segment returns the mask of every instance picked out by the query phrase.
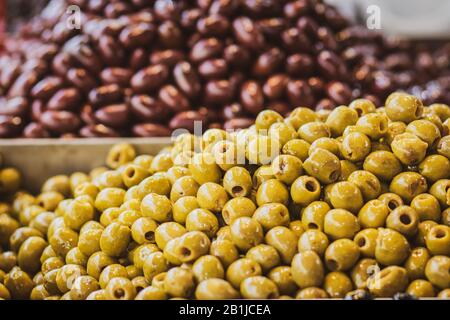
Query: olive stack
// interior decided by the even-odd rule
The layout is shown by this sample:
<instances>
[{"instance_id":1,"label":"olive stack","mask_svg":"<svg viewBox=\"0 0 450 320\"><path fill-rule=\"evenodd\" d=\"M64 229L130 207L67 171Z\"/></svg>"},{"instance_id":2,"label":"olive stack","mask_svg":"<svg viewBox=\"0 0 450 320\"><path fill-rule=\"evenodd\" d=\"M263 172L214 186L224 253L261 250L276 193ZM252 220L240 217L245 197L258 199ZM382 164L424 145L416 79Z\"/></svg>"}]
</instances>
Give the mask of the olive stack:
<instances>
[{"instance_id":1,"label":"olive stack","mask_svg":"<svg viewBox=\"0 0 450 320\"><path fill-rule=\"evenodd\" d=\"M356 99L349 105L318 113L306 108L295 108L287 118L272 110L261 111L252 127L231 133L220 129L209 129L201 137L182 133L174 143L154 156L137 155L132 146L124 143L116 145L110 150L105 167L95 168L88 174L80 172L52 177L45 182L39 195L34 196L20 189L20 174L10 167L0 170L0 192L11 200L0 203L0 299L160 299L175 298L218 299L250 298L254 299L327 298L368 299L374 297L413 298L432 297L450 299L450 107L441 103L423 107L420 99L404 93L393 93L386 100L385 107L377 109L369 99ZM245 150L243 163L238 157L239 149Z\"/></svg>"},{"instance_id":2,"label":"olive stack","mask_svg":"<svg viewBox=\"0 0 450 320\"><path fill-rule=\"evenodd\" d=\"M334 8L318 0L267 0L263 1L243 0L114 0L53 0L42 14L23 27L20 34L5 40L3 55L0 60L0 138L24 136L29 138L64 137L169 136L172 130L178 128L192 129L194 120L203 122L206 128L244 128L253 124L255 116L265 108L274 110L285 116L295 107L302 106L318 109L331 109L339 105L346 105L358 97L368 98L379 106L391 91L403 89L419 96L428 104L435 102L450 103L450 45L432 49L389 38L350 23ZM75 19L66 15L68 5L77 5L81 10L81 29L67 27Z\"/></svg>"}]
</instances>

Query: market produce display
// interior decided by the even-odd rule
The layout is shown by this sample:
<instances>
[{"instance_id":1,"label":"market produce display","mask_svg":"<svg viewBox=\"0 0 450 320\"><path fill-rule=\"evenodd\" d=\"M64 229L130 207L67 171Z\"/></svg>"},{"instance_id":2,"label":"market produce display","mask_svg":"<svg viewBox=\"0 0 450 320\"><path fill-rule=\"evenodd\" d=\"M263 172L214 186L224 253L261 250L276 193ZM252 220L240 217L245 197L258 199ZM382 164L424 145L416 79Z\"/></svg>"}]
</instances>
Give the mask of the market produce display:
<instances>
[{"instance_id":1,"label":"market produce display","mask_svg":"<svg viewBox=\"0 0 450 320\"><path fill-rule=\"evenodd\" d=\"M94 168L90 173L77 172L48 178L39 194L32 195L20 189L20 173L12 168L0 169L0 191L6 201L0 203L0 299L161 299L174 298L219 299L249 298L253 299L326 298L365 299L383 297L405 299L429 297L450 298L450 107L443 104L424 106L419 98L398 92L388 96L384 108L378 108L368 99L359 99L331 111L318 113L303 107L296 108L286 118L271 109L260 113L251 127L231 133L220 129L209 129L201 137L188 134L180 135L172 146L166 148L156 155L138 155L131 145L124 143L113 146L106 160L107 167Z\"/></svg>"},{"instance_id":2,"label":"market produce display","mask_svg":"<svg viewBox=\"0 0 450 320\"><path fill-rule=\"evenodd\" d=\"M449 44L436 48L392 39L349 22L334 8L318 0L267 0L263 1L233 0L182 1L178 0L144 0L122 1L92 0L53 0L42 14L23 27L20 33L6 39L0 61L0 138L25 137L31 138L64 137L169 136L172 130L178 128L192 129L194 120L203 122L205 128L244 128L252 124L256 115L264 109L274 110L284 115L297 106L303 106L318 110L344 105L359 97L368 98L379 106L390 92L403 89L420 97L427 105L435 102L450 103L450 48ZM80 28L68 28L68 19L75 19L65 12L70 4L80 7Z\"/></svg>"}]
</instances>

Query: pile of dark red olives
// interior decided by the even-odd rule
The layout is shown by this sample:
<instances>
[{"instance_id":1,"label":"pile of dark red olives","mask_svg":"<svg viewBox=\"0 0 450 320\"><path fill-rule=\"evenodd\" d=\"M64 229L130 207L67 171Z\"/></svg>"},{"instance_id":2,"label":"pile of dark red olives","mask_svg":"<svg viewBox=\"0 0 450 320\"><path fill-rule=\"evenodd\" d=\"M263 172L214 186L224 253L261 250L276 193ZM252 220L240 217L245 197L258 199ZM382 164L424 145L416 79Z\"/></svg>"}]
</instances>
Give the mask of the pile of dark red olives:
<instances>
[{"instance_id":1,"label":"pile of dark red olives","mask_svg":"<svg viewBox=\"0 0 450 320\"><path fill-rule=\"evenodd\" d=\"M402 89L417 95L427 104L437 102L450 103L450 46L432 47L389 38L350 23L333 7L318 0L199 0L195 1L167 0L52 0L42 14L23 27L19 33L6 39L0 61L0 138L95 137L135 136L140 137L169 136L173 129L186 128L193 130L193 121L201 121L204 128L244 128L252 125L257 114L265 109L271 109L285 116L296 107L303 106L315 110L328 109L347 104L359 97L367 98L379 107L390 92Z\"/></svg>"}]
</instances>

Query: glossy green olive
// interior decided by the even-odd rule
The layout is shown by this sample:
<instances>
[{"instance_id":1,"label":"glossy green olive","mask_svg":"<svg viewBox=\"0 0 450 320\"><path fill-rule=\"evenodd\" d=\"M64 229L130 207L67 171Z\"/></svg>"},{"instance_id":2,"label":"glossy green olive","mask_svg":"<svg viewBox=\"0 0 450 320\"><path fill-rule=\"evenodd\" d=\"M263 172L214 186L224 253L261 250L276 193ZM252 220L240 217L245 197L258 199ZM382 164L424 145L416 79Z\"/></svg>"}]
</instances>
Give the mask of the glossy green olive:
<instances>
[{"instance_id":1,"label":"glossy green olive","mask_svg":"<svg viewBox=\"0 0 450 320\"><path fill-rule=\"evenodd\" d=\"M425 237L425 241L426 245L430 252L434 255L441 255L450 256L450 227L445 225L435 225L429 230Z\"/></svg>"},{"instance_id":2,"label":"glossy green olive","mask_svg":"<svg viewBox=\"0 0 450 320\"><path fill-rule=\"evenodd\" d=\"M350 275L352 280L354 284L357 289L363 289L367 288L367 281L369 277L375 273L380 271L380 268L377 263L375 259L363 258L358 261L354 266L351 271Z\"/></svg>"},{"instance_id":3,"label":"glossy green olive","mask_svg":"<svg viewBox=\"0 0 450 320\"><path fill-rule=\"evenodd\" d=\"M251 259L247 258L242 258L233 262L228 268L226 272L226 279L234 288L239 289L242 282L247 278L255 276L262 275L262 270L260 265L255 261Z\"/></svg>"},{"instance_id":4,"label":"glossy green olive","mask_svg":"<svg viewBox=\"0 0 450 320\"><path fill-rule=\"evenodd\" d=\"M298 130L299 137L307 142L311 144L312 143L316 140L323 137L327 137L327 138L331 137L331 134L330 129L325 123L319 122L308 122L300 127Z\"/></svg>"},{"instance_id":5,"label":"glossy green olive","mask_svg":"<svg viewBox=\"0 0 450 320\"><path fill-rule=\"evenodd\" d=\"M129 227L120 224L116 222L113 222L104 229L100 238L100 247L103 252L112 257L118 257L122 255L127 249L129 243L131 239L131 231Z\"/></svg>"},{"instance_id":6,"label":"glossy green olive","mask_svg":"<svg viewBox=\"0 0 450 320\"><path fill-rule=\"evenodd\" d=\"M61 194L66 197L69 197L71 192L70 185L70 181L68 176L64 175L56 175L46 180L43 185L41 189L41 192L55 191Z\"/></svg>"},{"instance_id":7,"label":"glossy green olive","mask_svg":"<svg viewBox=\"0 0 450 320\"><path fill-rule=\"evenodd\" d=\"M353 267L359 258L360 254L359 247L352 241L348 239L340 239L331 243L327 248L325 252L325 263L328 269L335 271L344 271L348 270Z\"/></svg>"},{"instance_id":8,"label":"glossy green olive","mask_svg":"<svg viewBox=\"0 0 450 320\"><path fill-rule=\"evenodd\" d=\"M363 199L362 194L360 190L357 185L352 182L346 181L334 183L331 189L329 195L329 199L332 206L337 209L344 209L354 213L357 213L363 205Z\"/></svg>"},{"instance_id":9,"label":"glossy green olive","mask_svg":"<svg viewBox=\"0 0 450 320\"><path fill-rule=\"evenodd\" d=\"M298 158L294 156L290 155L278 155L273 161L271 166L272 168L273 174L275 178L288 185L290 185L301 175L303 171L302 166L302 161Z\"/></svg>"},{"instance_id":10,"label":"glossy green olive","mask_svg":"<svg viewBox=\"0 0 450 320\"><path fill-rule=\"evenodd\" d=\"M23 242L18 253L17 258L18 264L21 269L26 272L33 275L40 270L41 264L39 259L42 253L46 247L47 243L42 237L38 237L34 236L29 238Z\"/></svg>"},{"instance_id":11,"label":"glossy green olive","mask_svg":"<svg viewBox=\"0 0 450 320\"><path fill-rule=\"evenodd\" d=\"M330 206L324 201L314 201L304 208L302 212L301 217L302 224L305 229L317 229L322 231L324 227L324 221L326 213L331 210Z\"/></svg>"},{"instance_id":12,"label":"glossy green olive","mask_svg":"<svg viewBox=\"0 0 450 320\"><path fill-rule=\"evenodd\" d=\"M304 124L311 122L315 122L319 120L317 114L312 110L308 108L304 107L298 107L293 110L292 110L290 114L285 120L286 122L290 124L297 130Z\"/></svg>"},{"instance_id":13,"label":"glossy green olive","mask_svg":"<svg viewBox=\"0 0 450 320\"><path fill-rule=\"evenodd\" d=\"M173 218L176 222L184 224L186 220L187 215L193 210L199 208L199 205L196 197L192 196L186 196L179 199L173 204L172 208L172 212Z\"/></svg>"},{"instance_id":14,"label":"glossy green olive","mask_svg":"<svg viewBox=\"0 0 450 320\"><path fill-rule=\"evenodd\" d=\"M108 300L133 300L137 293L135 288L132 283L128 278L124 277L117 277L110 280L107 286L104 290L105 290L105 295Z\"/></svg>"},{"instance_id":15,"label":"glossy green olive","mask_svg":"<svg viewBox=\"0 0 450 320\"><path fill-rule=\"evenodd\" d=\"M381 138L387 134L388 128L388 119L386 115L381 113L369 113L364 115L357 120L356 124L358 131L364 134L373 140L377 140Z\"/></svg>"},{"instance_id":16,"label":"glossy green olive","mask_svg":"<svg viewBox=\"0 0 450 320\"><path fill-rule=\"evenodd\" d=\"M415 172L403 172L394 177L389 187L390 191L400 196L403 200L407 202L411 202L413 198L422 193L425 193L427 190L427 182L425 178L421 175Z\"/></svg>"},{"instance_id":17,"label":"glossy green olive","mask_svg":"<svg viewBox=\"0 0 450 320\"><path fill-rule=\"evenodd\" d=\"M266 277L262 276L252 276L243 280L240 285L240 291L243 298L250 299L273 299L278 298L279 294L278 289L276 285L273 281Z\"/></svg>"},{"instance_id":18,"label":"glossy green olive","mask_svg":"<svg viewBox=\"0 0 450 320\"><path fill-rule=\"evenodd\" d=\"M340 146L340 151L343 157L348 160L354 162L358 162L364 160L366 156L370 153L371 149L371 142L369 138L365 134L358 132L354 132L344 136L342 143L338 146Z\"/></svg>"},{"instance_id":19,"label":"glossy green olive","mask_svg":"<svg viewBox=\"0 0 450 320\"><path fill-rule=\"evenodd\" d=\"M316 252L319 256L323 256L329 244L329 240L325 233L319 230L315 229L309 229L302 234L299 238L298 243L298 251L301 252L308 251L312 251Z\"/></svg>"},{"instance_id":20,"label":"glossy green olive","mask_svg":"<svg viewBox=\"0 0 450 320\"><path fill-rule=\"evenodd\" d=\"M428 144L417 137L413 134L409 133L404 133L396 136L393 140L391 144L392 151L397 158L405 165L415 165L420 163L425 157L428 146Z\"/></svg>"},{"instance_id":21,"label":"glossy green olive","mask_svg":"<svg viewBox=\"0 0 450 320\"><path fill-rule=\"evenodd\" d=\"M351 280L349 276L342 272L333 271L333 272L328 273L325 277L323 286L325 290L331 298L342 298L349 292L353 289L353 285Z\"/></svg>"},{"instance_id":22,"label":"glossy green olive","mask_svg":"<svg viewBox=\"0 0 450 320\"><path fill-rule=\"evenodd\" d=\"M172 205L169 199L165 196L154 193L151 193L144 197L141 203L141 211L143 216L152 218L154 220L161 223L170 221L172 217Z\"/></svg>"},{"instance_id":23,"label":"glossy green olive","mask_svg":"<svg viewBox=\"0 0 450 320\"><path fill-rule=\"evenodd\" d=\"M393 295L399 292L404 292L408 285L408 278L406 270L404 268L397 266L389 266L378 272L369 277L367 281L367 288L369 289L370 293L377 297L393 297Z\"/></svg>"},{"instance_id":24,"label":"glossy green olive","mask_svg":"<svg viewBox=\"0 0 450 320\"><path fill-rule=\"evenodd\" d=\"M348 181L356 185L360 191L364 200L369 201L378 197L382 192L381 188L381 184L377 177L373 174L367 171L363 170L358 170L351 173L348 178Z\"/></svg>"},{"instance_id":25,"label":"glossy green olive","mask_svg":"<svg viewBox=\"0 0 450 320\"><path fill-rule=\"evenodd\" d=\"M237 218L242 217L252 217L256 209L256 205L249 199L245 197L237 197L229 200L224 206L222 210L222 217L225 223L229 225Z\"/></svg>"},{"instance_id":26,"label":"glossy green olive","mask_svg":"<svg viewBox=\"0 0 450 320\"><path fill-rule=\"evenodd\" d=\"M282 148L282 153L287 155L291 155L296 157L300 159L301 161L305 161L308 158L309 154L310 143L302 139L293 139L284 144Z\"/></svg>"},{"instance_id":27,"label":"glossy green olive","mask_svg":"<svg viewBox=\"0 0 450 320\"><path fill-rule=\"evenodd\" d=\"M428 120L424 119L421 119L410 122L406 128L406 132L412 133L428 144L429 149L435 148L438 142L441 137L441 134L439 129L435 124Z\"/></svg>"},{"instance_id":28,"label":"glossy green olive","mask_svg":"<svg viewBox=\"0 0 450 320\"><path fill-rule=\"evenodd\" d=\"M425 158L419 165L419 173L432 183L437 181L441 179L446 179L450 177L450 161L447 157L440 155L430 155Z\"/></svg>"},{"instance_id":29,"label":"glossy green olive","mask_svg":"<svg viewBox=\"0 0 450 320\"><path fill-rule=\"evenodd\" d=\"M219 228L219 222L216 216L210 211L206 209L195 209L189 213L186 218L186 231L200 231L206 234L210 238L214 237L217 232Z\"/></svg>"},{"instance_id":30,"label":"glossy green olive","mask_svg":"<svg viewBox=\"0 0 450 320\"><path fill-rule=\"evenodd\" d=\"M315 150L319 148L324 149L334 154L339 157L341 156L340 145L339 141L336 139L324 137L323 137L314 141L309 148L308 153L309 156Z\"/></svg>"},{"instance_id":31,"label":"glossy green olive","mask_svg":"<svg viewBox=\"0 0 450 320\"><path fill-rule=\"evenodd\" d=\"M239 258L239 253L236 247L231 240L227 240L217 239L212 242L210 249L210 254L217 257L221 262L225 269L226 268Z\"/></svg>"},{"instance_id":32,"label":"glossy green olive","mask_svg":"<svg viewBox=\"0 0 450 320\"><path fill-rule=\"evenodd\" d=\"M277 203L268 203L264 204L257 208L253 215L253 219L255 219L262 226L265 231L267 231L277 226L288 226L290 221L288 209L283 204Z\"/></svg>"},{"instance_id":33,"label":"glossy green olive","mask_svg":"<svg viewBox=\"0 0 450 320\"><path fill-rule=\"evenodd\" d=\"M34 285L32 280L27 273L23 271L18 267L14 267L5 277L4 281L4 285L9 292L12 299L22 300L26 300L30 298L30 294L32 290Z\"/></svg>"},{"instance_id":34,"label":"glossy green olive","mask_svg":"<svg viewBox=\"0 0 450 320\"><path fill-rule=\"evenodd\" d=\"M122 204L124 200L125 192L123 189L117 188L106 188L102 190L101 190L97 196L95 200L95 208L100 211L102 212L107 209L113 207L118 207Z\"/></svg>"},{"instance_id":35,"label":"glossy green olive","mask_svg":"<svg viewBox=\"0 0 450 320\"><path fill-rule=\"evenodd\" d=\"M378 236L376 241L375 256L376 260L381 264L386 265L398 265L402 263L406 260L410 253L410 246L406 238L400 233L394 230L389 229L385 228L378 228Z\"/></svg>"},{"instance_id":36,"label":"glossy green olive","mask_svg":"<svg viewBox=\"0 0 450 320\"><path fill-rule=\"evenodd\" d=\"M212 279L207 279L199 283L195 291L195 295L196 299L201 300L214 300L237 299L240 297L239 292L232 287L230 283L222 279L210 278Z\"/></svg>"},{"instance_id":37,"label":"glossy green olive","mask_svg":"<svg viewBox=\"0 0 450 320\"><path fill-rule=\"evenodd\" d=\"M356 124L358 117L358 113L354 109L344 106L339 106L332 111L327 118L326 122L325 122L330 129L332 136L335 137L341 136L346 127L352 125Z\"/></svg>"},{"instance_id":38,"label":"glossy green olive","mask_svg":"<svg viewBox=\"0 0 450 320\"><path fill-rule=\"evenodd\" d=\"M197 193L197 200L200 207L204 209L209 210L216 213L221 212L225 204L228 200L228 195L224 187L216 183L208 182L200 186Z\"/></svg>"},{"instance_id":39,"label":"glossy green olive","mask_svg":"<svg viewBox=\"0 0 450 320\"><path fill-rule=\"evenodd\" d=\"M284 264L290 264L297 250L298 239L293 231L286 227L281 226L277 226L268 231L265 236L265 242L269 245L275 248L279 253L282 260Z\"/></svg>"},{"instance_id":40,"label":"glossy green olive","mask_svg":"<svg viewBox=\"0 0 450 320\"><path fill-rule=\"evenodd\" d=\"M362 230L356 234L353 240L356 243L360 250L361 254L365 257L374 258L375 256L376 242L378 235L378 230L373 228L370 228Z\"/></svg>"},{"instance_id":41,"label":"glossy green olive","mask_svg":"<svg viewBox=\"0 0 450 320\"><path fill-rule=\"evenodd\" d=\"M227 170L223 178L223 185L226 191L233 197L244 197L249 195L253 185L252 178L250 174L246 168L236 166L231 168Z\"/></svg>"},{"instance_id":42,"label":"glossy green olive","mask_svg":"<svg viewBox=\"0 0 450 320\"><path fill-rule=\"evenodd\" d=\"M362 228L376 228L385 226L386 219L390 212L389 207L384 203L380 200L376 199L368 202L362 207L358 214L358 221Z\"/></svg>"},{"instance_id":43,"label":"glossy green olive","mask_svg":"<svg viewBox=\"0 0 450 320\"><path fill-rule=\"evenodd\" d=\"M258 187L256 195L256 201L259 207L260 206L267 203L280 203L286 205L288 204L289 197L289 193L287 187L280 181L276 179L269 179L269 180L262 182L260 186Z\"/></svg>"},{"instance_id":44,"label":"glossy green olive","mask_svg":"<svg viewBox=\"0 0 450 320\"><path fill-rule=\"evenodd\" d=\"M405 262L404 266L408 273L408 277L412 280L424 278L425 276L425 268L428 261L431 257L430 253L427 248L421 247L417 247L410 251L411 253Z\"/></svg>"},{"instance_id":45,"label":"glossy green olive","mask_svg":"<svg viewBox=\"0 0 450 320\"><path fill-rule=\"evenodd\" d=\"M373 173L378 178L383 181L390 181L394 177L401 172L402 168L400 162L392 152L386 151L376 151L369 154L364 161L364 170Z\"/></svg>"},{"instance_id":46,"label":"glossy green olive","mask_svg":"<svg viewBox=\"0 0 450 320\"><path fill-rule=\"evenodd\" d=\"M447 136L442 137L439 141L436 147L437 151L439 154L448 158L450 158L450 136L447 135Z\"/></svg>"},{"instance_id":47,"label":"glossy green olive","mask_svg":"<svg viewBox=\"0 0 450 320\"><path fill-rule=\"evenodd\" d=\"M284 122L276 122L271 125L268 132L268 136L269 138L278 142L280 147L281 147L289 141L298 137L298 134L292 125L289 124Z\"/></svg>"},{"instance_id":48,"label":"glossy green olive","mask_svg":"<svg viewBox=\"0 0 450 320\"><path fill-rule=\"evenodd\" d=\"M301 288L306 288L310 287L321 286L324 279L324 267L320 258L314 251L306 251L296 254L293 258L291 267L292 277L296 284Z\"/></svg>"},{"instance_id":49,"label":"glossy green olive","mask_svg":"<svg viewBox=\"0 0 450 320\"><path fill-rule=\"evenodd\" d=\"M359 117L366 114L370 113L375 112L376 108L373 102L367 99L354 99L349 105L350 108L356 111Z\"/></svg>"},{"instance_id":50,"label":"glossy green olive","mask_svg":"<svg viewBox=\"0 0 450 320\"><path fill-rule=\"evenodd\" d=\"M172 186L170 194L170 200L174 203L179 199L186 196L196 196L199 188L198 184L192 176L185 176L178 178L172 185Z\"/></svg>"},{"instance_id":51,"label":"glossy green olive","mask_svg":"<svg viewBox=\"0 0 450 320\"><path fill-rule=\"evenodd\" d=\"M435 221L439 221L441 215L441 211L439 201L432 194L424 193L417 196L412 200L410 205L417 213L420 221L431 220Z\"/></svg>"},{"instance_id":52,"label":"glossy green olive","mask_svg":"<svg viewBox=\"0 0 450 320\"><path fill-rule=\"evenodd\" d=\"M325 216L324 221L324 233L331 237L332 239L336 239L347 238L352 239L355 234L360 230L360 226L357 218L350 212L344 209L333 209L328 212Z\"/></svg>"},{"instance_id":53,"label":"glossy green olive","mask_svg":"<svg viewBox=\"0 0 450 320\"><path fill-rule=\"evenodd\" d=\"M272 269L267 275L269 279L273 281L276 285L280 294L288 295L292 295L298 288L292 276L291 266L279 266Z\"/></svg>"},{"instance_id":54,"label":"glossy green olive","mask_svg":"<svg viewBox=\"0 0 450 320\"><path fill-rule=\"evenodd\" d=\"M450 267L450 258L447 256L438 255L429 259L426 265L425 272L426 278L435 286L439 288L444 289L449 288L450 284L450 275L448 271Z\"/></svg>"},{"instance_id":55,"label":"glossy green olive","mask_svg":"<svg viewBox=\"0 0 450 320\"><path fill-rule=\"evenodd\" d=\"M319 182L316 178L309 176L301 176L292 183L290 192L292 200L297 204L302 206L306 206L320 198L321 191L321 187Z\"/></svg>"},{"instance_id":56,"label":"glossy green olive","mask_svg":"<svg viewBox=\"0 0 450 320\"><path fill-rule=\"evenodd\" d=\"M412 95L407 94L398 92L390 94L387 99L385 105L385 109L386 113L390 120L395 121L401 121L407 123L409 123L421 117L423 110L423 104L419 99Z\"/></svg>"},{"instance_id":57,"label":"glossy green olive","mask_svg":"<svg viewBox=\"0 0 450 320\"><path fill-rule=\"evenodd\" d=\"M161 224L157 226L154 232L154 241L161 250L164 250L165 247L170 240L177 238L183 235L187 232L186 228L182 225L178 223L172 222L167 222Z\"/></svg>"},{"instance_id":58,"label":"glossy green olive","mask_svg":"<svg viewBox=\"0 0 450 320\"><path fill-rule=\"evenodd\" d=\"M311 176L317 179L322 183L328 184L337 181L339 178L341 169L339 159L335 155L328 151L323 149L317 149L304 161L303 166L304 170Z\"/></svg>"},{"instance_id":59,"label":"glossy green olive","mask_svg":"<svg viewBox=\"0 0 450 320\"><path fill-rule=\"evenodd\" d=\"M412 208L408 206L400 206L393 210L389 215L386 220L386 224L387 228L398 231L402 234L407 237L411 237L417 233L419 221L419 217L416 211Z\"/></svg>"},{"instance_id":60,"label":"glossy green olive","mask_svg":"<svg viewBox=\"0 0 450 320\"><path fill-rule=\"evenodd\" d=\"M255 220L248 217L241 217L234 220L230 226L231 236L232 241L236 246L238 248L243 251L247 251L251 248L261 243L263 239L263 228L260 223Z\"/></svg>"}]
</instances>

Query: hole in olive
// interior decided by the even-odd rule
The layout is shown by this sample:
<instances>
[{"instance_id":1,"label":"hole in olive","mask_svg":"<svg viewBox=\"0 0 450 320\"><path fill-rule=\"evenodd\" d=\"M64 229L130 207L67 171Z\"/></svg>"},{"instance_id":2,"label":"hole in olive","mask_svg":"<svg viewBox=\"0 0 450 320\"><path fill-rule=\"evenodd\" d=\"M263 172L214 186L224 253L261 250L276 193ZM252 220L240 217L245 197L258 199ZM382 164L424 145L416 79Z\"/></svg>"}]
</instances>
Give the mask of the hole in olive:
<instances>
[{"instance_id":1,"label":"hole in olive","mask_svg":"<svg viewBox=\"0 0 450 320\"><path fill-rule=\"evenodd\" d=\"M149 231L145 233L144 236L147 241L154 241L155 237L154 238L154 233L153 231Z\"/></svg>"},{"instance_id":2,"label":"hole in olive","mask_svg":"<svg viewBox=\"0 0 450 320\"><path fill-rule=\"evenodd\" d=\"M318 229L318 225L315 223L311 222L309 223L308 224L308 228L311 229Z\"/></svg>"},{"instance_id":3,"label":"hole in olive","mask_svg":"<svg viewBox=\"0 0 450 320\"><path fill-rule=\"evenodd\" d=\"M185 257L189 257L191 255L191 251L190 249L185 247L181 247L180 250L180 254Z\"/></svg>"},{"instance_id":4,"label":"hole in olive","mask_svg":"<svg viewBox=\"0 0 450 320\"><path fill-rule=\"evenodd\" d=\"M410 216L406 214L402 214L404 215L400 215L400 222L405 225L409 225L412 222Z\"/></svg>"},{"instance_id":5,"label":"hole in olive","mask_svg":"<svg viewBox=\"0 0 450 320\"><path fill-rule=\"evenodd\" d=\"M422 114L422 109L421 107L417 107L415 111L415 115L416 117L420 117Z\"/></svg>"},{"instance_id":6,"label":"hole in olive","mask_svg":"<svg viewBox=\"0 0 450 320\"><path fill-rule=\"evenodd\" d=\"M143 290L145 288L141 286L136 286L136 291L139 292Z\"/></svg>"},{"instance_id":7,"label":"hole in olive","mask_svg":"<svg viewBox=\"0 0 450 320\"><path fill-rule=\"evenodd\" d=\"M231 190L232 194L235 195L239 195L245 190L240 186L233 186Z\"/></svg>"},{"instance_id":8,"label":"hole in olive","mask_svg":"<svg viewBox=\"0 0 450 320\"><path fill-rule=\"evenodd\" d=\"M336 260L332 259L327 259L327 261L326 261L328 266L332 271L333 269L333 271L338 269L338 262Z\"/></svg>"},{"instance_id":9,"label":"hole in olive","mask_svg":"<svg viewBox=\"0 0 450 320\"><path fill-rule=\"evenodd\" d=\"M132 178L135 174L136 172L134 168L131 167L127 169L126 174L129 178Z\"/></svg>"},{"instance_id":10,"label":"hole in olive","mask_svg":"<svg viewBox=\"0 0 450 320\"><path fill-rule=\"evenodd\" d=\"M434 234L435 238L440 239L445 237L446 233L444 230L436 228L435 230L434 228Z\"/></svg>"},{"instance_id":11,"label":"hole in olive","mask_svg":"<svg viewBox=\"0 0 450 320\"><path fill-rule=\"evenodd\" d=\"M332 181L336 181L339 177L340 174L338 170L334 171L332 171L329 176L329 180Z\"/></svg>"},{"instance_id":12,"label":"hole in olive","mask_svg":"<svg viewBox=\"0 0 450 320\"><path fill-rule=\"evenodd\" d=\"M388 203L388 207L392 210L393 210L398 207L398 203L394 200L390 200Z\"/></svg>"},{"instance_id":13,"label":"hole in olive","mask_svg":"<svg viewBox=\"0 0 450 320\"><path fill-rule=\"evenodd\" d=\"M310 192L315 192L317 190L317 186L315 182L316 181L311 180L308 180L305 184L306 189Z\"/></svg>"},{"instance_id":14,"label":"hole in olive","mask_svg":"<svg viewBox=\"0 0 450 320\"><path fill-rule=\"evenodd\" d=\"M379 126L380 132L385 132L386 130L386 126L384 122L382 122L384 121L380 122Z\"/></svg>"},{"instance_id":15,"label":"hole in olive","mask_svg":"<svg viewBox=\"0 0 450 320\"><path fill-rule=\"evenodd\" d=\"M121 288L119 288L115 290L114 293L115 298L120 299L122 299L125 295L125 291Z\"/></svg>"},{"instance_id":16,"label":"hole in olive","mask_svg":"<svg viewBox=\"0 0 450 320\"><path fill-rule=\"evenodd\" d=\"M366 245L366 239L363 237L361 237L357 239L357 245L362 248L363 247Z\"/></svg>"}]
</instances>

